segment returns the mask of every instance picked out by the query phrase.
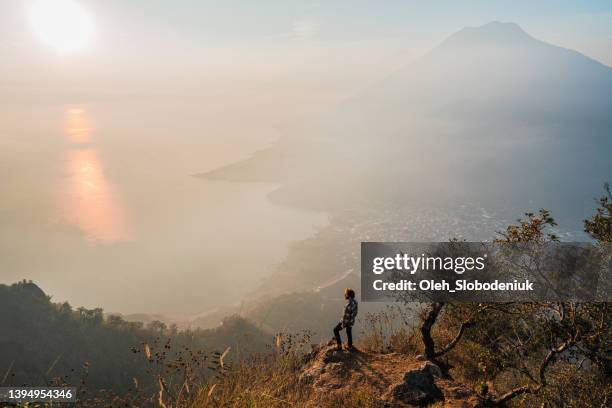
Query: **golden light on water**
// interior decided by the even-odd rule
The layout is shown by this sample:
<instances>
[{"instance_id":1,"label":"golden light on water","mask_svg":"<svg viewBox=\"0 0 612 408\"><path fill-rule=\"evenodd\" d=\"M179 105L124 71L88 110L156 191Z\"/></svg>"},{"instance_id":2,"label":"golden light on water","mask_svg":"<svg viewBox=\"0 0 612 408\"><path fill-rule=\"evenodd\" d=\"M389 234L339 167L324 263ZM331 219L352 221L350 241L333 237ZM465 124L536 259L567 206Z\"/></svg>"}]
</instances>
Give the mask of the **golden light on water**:
<instances>
[{"instance_id":1,"label":"golden light on water","mask_svg":"<svg viewBox=\"0 0 612 408\"><path fill-rule=\"evenodd\" d=\"M71 108L66 110L66 123L65 134L69 142L75 146L68 149L65 164L61 198L64 217L69 223L78 227L90 241L97 243L109 243L128 240L133 236L127 225L124 210L121 205L114 188L105 175L103 165L95 148L90 143L86 148L78 145L92 142L92 123L84 108Z\"/></svg>"},{"instance_id":2,"label":"golden light on water","mask_svg":"<svg viewBox=\"0 0 612 408\"><path fill-rule=\"evenodd\" d=\"M66 134L69 138L70 142L78 144L89 143L91 142L91 135L93 131L92 125L83 108L69 108L66 112Z\"/></svg>"}]
</instances>

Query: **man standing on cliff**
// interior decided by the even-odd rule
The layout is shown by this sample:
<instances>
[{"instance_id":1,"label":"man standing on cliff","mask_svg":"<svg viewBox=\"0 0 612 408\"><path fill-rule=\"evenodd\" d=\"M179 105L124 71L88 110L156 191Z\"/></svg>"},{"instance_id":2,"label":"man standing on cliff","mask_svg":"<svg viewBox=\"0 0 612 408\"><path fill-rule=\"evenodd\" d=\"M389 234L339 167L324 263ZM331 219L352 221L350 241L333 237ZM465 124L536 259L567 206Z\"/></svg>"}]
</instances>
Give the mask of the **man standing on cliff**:
<instances>
[{"instance_id":1,"label":"man standing on cliff","mask_svg":"<svg viewBox=\"0 0 612 408\"><path fill-rule=\"evenodd\" d=\"M352 330L358 310L358 304L355 298L355 291L347 287L344 292L345 299L349 302L345 305L343 317L340 323L333 330L337 344L337 350L342 350L342 341L340 335L340 330L345 329L348 341L348 350L354 350L352 339Z\"/></svg>"}]
</instances>

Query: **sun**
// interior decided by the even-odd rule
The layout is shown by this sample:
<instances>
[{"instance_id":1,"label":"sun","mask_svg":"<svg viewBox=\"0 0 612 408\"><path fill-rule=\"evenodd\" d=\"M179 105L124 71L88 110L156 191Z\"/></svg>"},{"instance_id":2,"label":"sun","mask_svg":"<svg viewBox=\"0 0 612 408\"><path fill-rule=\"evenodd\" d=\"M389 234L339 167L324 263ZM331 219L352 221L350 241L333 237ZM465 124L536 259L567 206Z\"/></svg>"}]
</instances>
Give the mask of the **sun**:
<instances>
[{"instance_id":1,"label":"sun","mask_svg":"<svg viewBox=\"0 0 612 408\"><path fill-rule=\"evenodd\" d=\"M41 40L59 53L63 54L83 48L89 43L93 30L93 25L89 14L75 0L36 0L31 6L29 14L31 26L36 34Z\"/></svg>"}]
</instances>

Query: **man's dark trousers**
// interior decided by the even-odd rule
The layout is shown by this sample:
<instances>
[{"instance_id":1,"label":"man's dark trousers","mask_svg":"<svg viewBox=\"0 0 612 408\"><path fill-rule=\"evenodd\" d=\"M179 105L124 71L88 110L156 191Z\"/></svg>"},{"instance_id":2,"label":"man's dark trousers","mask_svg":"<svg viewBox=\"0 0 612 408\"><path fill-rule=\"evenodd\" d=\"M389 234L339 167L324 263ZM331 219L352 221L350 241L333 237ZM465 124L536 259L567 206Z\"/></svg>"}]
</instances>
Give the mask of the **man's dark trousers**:
<instances>
[{"instance_id":1,"label":"man's dark trousers","mask_svg":"<svg viewBox=\"0 0 612 408\"><path fill-rule=\"evenodd\" d=\"M338 323L338 324L333 330L337 344L340 346L342 345L341 337L340 336L340 332L343 328L342 323ZM345 327L348 340L348 346L352 348L352 327L350 326Z\"/></svg>"}]
</instances>

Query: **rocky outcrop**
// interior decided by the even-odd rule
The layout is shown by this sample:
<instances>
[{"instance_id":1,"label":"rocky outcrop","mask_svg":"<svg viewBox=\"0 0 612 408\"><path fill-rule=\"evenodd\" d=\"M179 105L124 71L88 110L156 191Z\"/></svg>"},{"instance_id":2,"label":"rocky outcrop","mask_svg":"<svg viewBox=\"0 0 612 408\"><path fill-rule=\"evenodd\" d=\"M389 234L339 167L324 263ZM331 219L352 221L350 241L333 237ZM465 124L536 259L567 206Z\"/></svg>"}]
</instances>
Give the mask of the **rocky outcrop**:
<instances>
[{"instance_id":1,"label":"rocky outcrop","mask_svg":"<svg viewBox=\"0 0 612 408\"><path fill-rule=\"evenodd\" d=\"M368 401L375 401L375 406L394 408L426 406L432 404L440 404L445 407L475 407L479 405L478 397L474 391L443 376L442 369L430 361L419 361L413 356L397 353L382 354L359 351L350 352L346 350L338 351L333 343L321 346L317 346L304 358L304 367L300 375L300 382L312 390L312 400L306 406L311 407L342 406L342 401L349 401L357 395L368 395Z\"/></svg>"},{"instance_id":2,"label":"rocky outcrop","mask_svg":"<svg viewBox=\"0 0 612 408\"><path fill-rule=\"evenodd\" d=\"M402 381L394 384L385 392L382 399L391 403L395 403L400 402L412 405L423 406L434 402L443 400L444 396L442 392L435 382L435 378L441 378L442 374L440 368L436 365L430 362L425 362L419 367L406 372Z\"/></svg>"}]
</instances>

